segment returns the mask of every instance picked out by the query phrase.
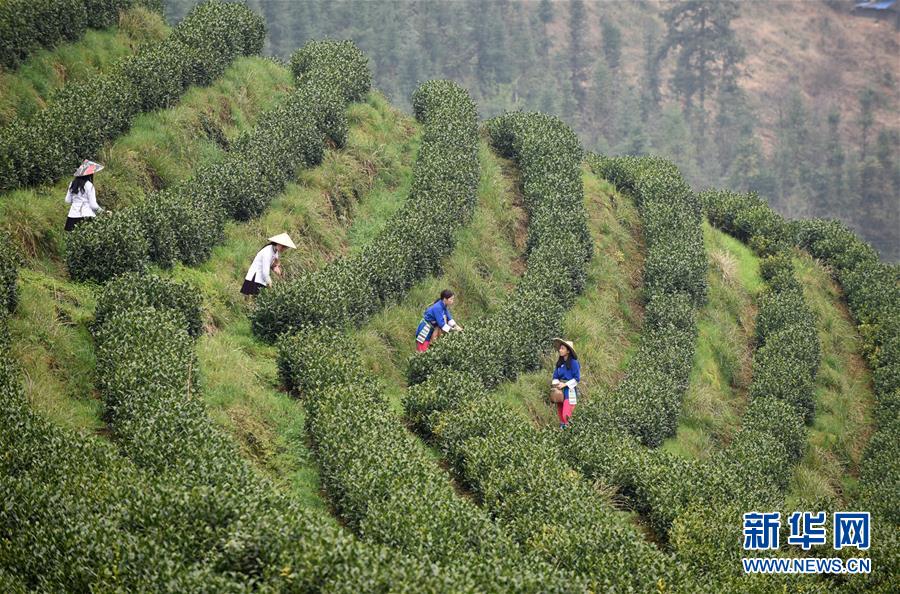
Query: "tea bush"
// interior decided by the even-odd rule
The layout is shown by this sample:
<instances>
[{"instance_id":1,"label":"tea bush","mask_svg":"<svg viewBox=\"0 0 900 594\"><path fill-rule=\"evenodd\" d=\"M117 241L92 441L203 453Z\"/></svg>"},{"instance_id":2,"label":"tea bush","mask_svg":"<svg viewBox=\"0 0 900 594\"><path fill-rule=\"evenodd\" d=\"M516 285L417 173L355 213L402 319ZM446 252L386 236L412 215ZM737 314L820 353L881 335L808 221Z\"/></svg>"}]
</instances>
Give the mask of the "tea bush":
<instances>
[{"instance_id":1,"label":"tea bush","mask_svg":"<svg viewBox=\"0 0 900 594\"><path fill-rule=\"evenodd\" d=\"M479 177L477 154L478 139L475 106L465 90L450 81L430 81L420 86L414 95L414 103L428 108L426 116L421 106L418 113L426 123L414 170L411 190L403 208L389 220L384 231L359 253L303 275L292 281L277 284L259 296L252 318L253 332L263 340L274 341L278 335L309 325L329 324L335 326L362 322L384 302L402 296L417 280L440 271L441 262L453 249L458 231L469 222L474 211ZM298 63L315 65L317 61L304 56ZM352 96L357 86L347 84L345 94ZM310 75L306 69L301 80Z\"/></svg>"},{"instance_id":2,"label":"tea bush","mask_svg":"<svg viewBox=\"0 0 900 594\"><path fill-rule=\"evenodd\" d=\"M306 407L310 437L317 452L325 488L341 517L366 540L392 545L416 558L468 568L482 588L502 590L528 584L527 589L576 589L579 582L540 561L523 555L482 510L455 494L447 479L422 444L407 432L400 418L392 410L379 385L363 368L357 351L346 335L336 330L320 329L297 332L279 341L279 369L285 384L300 394Z\"/></svg>"},{"instance_id":3,"label":"tea bush","mask_svg":"<svg viewBox=\"0 0 900 594\"><path fill-rule=\"evenodd\" d=\"M691 365L695 328L693 300L683 293L658 294L649 300L640 345L616 394L602 394L580 406L577 420L561 440L571 462L589 478L605 484L618 485L661 537L668 539L677 557L725 589L737 576L733 562L739 538L712 538L712 534L733 534L741 519L729 510L780 509L793 466L807 447L804 422L812 412L812 387L820 356L815 319L799 290L789 252L778 252L762 261L762 274L770 286L759 304L757 346L749 404L740 430L728 446L706 461L686 460L665 451L647 449L673 433ZM743 221L740 233L746 239L770 237L772 217L758 213L752 217L740 217L734 210L742 204L740 195L728 192L722 197L707 191L703 201L718 205L713 223ZM779 242L756 239L757 252L764 253ZM622 171L611 171L615 177L622 180ZM749 198L756 209L758 198Z\"/></svg>"},{"instance_id":4,"label":"tea bush","mask_svg":"<svg viewBox=\"0 0 900 594\"><path fill-rule=\"evenodd\" d=\"M198 291L186 283L181 283L153 274L126 273L107 283L99 293L95 315L95 326L102 326L106 319L122 312L137 308L152 307L158 310L163 309L177 311L185 321L185 329L190 336L196 338L203 332L202 299Z\"/></svg>"},{"instance_id":5,"label":"tea bush","mask_svg":"<svg viewBox=\"0 0 900 594\"><path fill-rule=\"evenodd\" d=\"M321 518L320 513L302 509L250 471L230 443L206 416L200 401L180 389L192 342L181 327L182 316L150 308L138 308L109 315L98 333L99 372L104 394L115 407L111 416L117 444L128 459L119 455L112 444L61 429L29 410L15 368L0 341L0 445L5 453L0 459L0 495L6 503L0 511L4 566L9 572L0 583L24 584L39 591L202 591L235 592L257 589L265 591L370 591L479 592L465 568L448 569L403 556L388 548L362 544ZM161 365L149 375L139 362L146 359ZM540 591L519 587L509 591Z\"/></svg>"},{"instance_id":6,"label":"tea bush","mask_svg":"<svg viewBox=\"0 0 900 594\"><path fill-rule=\"evenodd\" d=\"M117 23L119 12L135 5L142 5L162 13L161 1L156 0L7 0L0 4L0 65L12 69L29 57L32 52L41 47L52 48L58 43L75 41L84 35L87 28L105 28Z\"/></svg>"},{"instance_id":7,"label":"tea bush","mask_svg":"<svg viewBox=\"0 0 900 594\"><path fill-rule=\"evenodd\" d=\"M821 356L815 316L807 304L795 278L789 252L785 251L787 239L782 233L786 225L755 196L726 193L730 210L726 214L719 212L714 223L733 219L735 226L723 229L750 240L759 255L773 254L762 261L761 272L770 285L759 302L756 330L757 344L749 393L750 403L739 432L725 450L710 462L708 472L715 487L699 498L688 512L675 518L669 528L679 555L684 558L697 554L699 543L703 543L701 569L726 576L735 574L730 564L741 553L735 542L709 542L703 535L716 531L734 531L732 518L724 511L730 509L779 509L795 463L801 458L806 446L805 423L811 423L814 413L814 384ZM703 194L708 203L723 204L714 191Z\"/></svg>"},{"instance_id":8,"label":"tea bush","mask_svg":"<svg viewBox=\"0 0 900 594\"><path fill-rule=\"evenodd\" d=\"M142 49L138 55L124 58L108 72L94 78L64 86L50 105L28 122L16 120L0 134L0 190L53 181L70 174L85 158L96 154L105 142L123 133L139 112L170 106L192 84L209 84L238 56L255 54L261 51L265 33L264 21L243 5L212 0L196 6L166 40Z\"/></svg>"},{"instance_id":9,"label":"tea bush","mask_svg":"<svg viewBox=\"0 0 900 594\"><path fill-rule=\"evenodd\" d=\"M586 264L593 252L593 244L587 229L580 167L582 152L578 139L562 121L554 117L536 113L512 113L490 120L485 126L492 143L502 155L513 158L520 167L524 200L529 217L527 245L528 267L512 296L497 314L468 324L465 332L448 336L410 360L409 371L410 384L421 383L433 374L449 369L472 374L487 388L493 388L501 382L537 366L552 337L559 334L563 315L585 283Z\"/></svg>"},{"instance_id":10,"label":"tea bush","mask_svg":"<svg viewBox=\"0 0 900 594\"><path fill-rule=\"evenodd\" d=\"M675 432L684 394L688 387L697 333L695 310L705 300L707 291L706 258L700 223L700 203L673 166L664 160L653 158L611 158L592 156L589 162L594 171L617 184L618 189L633 193L641 215L647 247L644 274L644 294L647 301L646 318L639 345L614 396L594 400L580 406L578 422L570 437L576 442L614 431L618 433L623 431L638 438L644 445L656 447Z\"/></svg>"},{"instance_id":11,"label":"tea bush","mask_svg":"<svg viewBox=\"0 0 900 594\"><path fill-rule=\"evenodd\" d=\"M92 220L78 225L69 235L66 247L66 262L72 280L105 282L117 275L128 272L142 272L148 268L150 247L139 220L131 210L118 213L104 213Z\"/></svg>"},{"instance_id":12,"label":"tea bush","mask_svg":"<svg viewBox=\"0 0 900 594\"><path fill-rule=\"evenodd\" d=\"M881 534L895 532L900 522L900 513L896 505L896 493L900 488L900 314L900 267L880 262L875 251L846 227L837 221L811 220L792 223L794 235L800 246L830 266L844 290L846 300L860 331L867 360L873 371L877 428L864 452L860 472L860 493L854 505L870 511L885 524ZM884 563L897 567L900 561L896 548L889 552L879 547L885 553Z\"/></svg>"},{"instance_id":13,"label":"tea bush","mask_svg":"<svg viewBox=\"0 0 900 594\"><path fill-rule=\"evenodd\" d=\"M0 233L0 318L5 317L5 313L12 313L15 309L18 302L18 294L17 285L19 258L9 236L5 233Z\"/></svg>"},{"instance_id":14,"label":"tea bush","mask_svg":"<svg viewBox=\"0 0 900 594\"><path fill-rule=\"evenodd\" d=\"M343 87L360 87L359 79L369 80L368 72L354 72L344 66L349 50L346 42L320 42L314 45L321 54L316 64L334 64L324 70L345 72L346 80L337 81L324 75L321 84L312 70L285 101L262 115L254 129L241 136L222 160L200 167L190 179L150 196L140 204L98 217L87 232L82 224L71 233L67 247L67 263L73 279L103 282L120 273L140 270L150 261L168 268L177 261L193 266L207 259L214 246L221 241L228 217L245 220L258 216L295 176L298 168L318 164L323 157L325 135L342 142L347 133L346 106L342 99ZM142 237L129 251L132 257L120 258L111 254L124 220L128 221L130 237ZM92 262L105 262L99 270Z\"/></svg>"},{"instance_id":15,"label":"tea bush","mask_svg":"<svg viewBox=\"0 0 900 594\"><path fill-rule=\"evenodd\" d=\"M367 57L359 51L352 41L311 41L291 56L290 65L293 74L300 79L311 76L318 80L330 81L342 91L344 103L359 102L365 97L371 86L371 75Z\"/></svg>"},{"instance_id":16,"label":"tea bush","mask_svg":"<svg viewBox=\"0 0 900 594\"><path fill-rule=\"evenodd\" d=\"M593 590L645 590L657 587L690 587L690 577L670 557L645 542L562 461L563 454L551 434L538 432L516 414L496 405L485 390L536 365L584 280L585 262L594 249L586 232L580 169L581 151L575 138L560 120L539 114L509 114L488 122L486 130L499 153L515 159L521 170L526 206L529 211L528 268L508 303L498 314L469 324L463 333L449 335L410 361L409 375L412 386L403 402L408 417L415 428L434 437L458 475L516 542L552 563L585 577Z\"/></svg>"},{"instance_id":17,"label":"tea bush","mask_svg":"<svg viewBox=\"0 0 900 594\"><path fill-rule=\"evenodd\" d=\"M172 286L138 298L136 306L108 312L96 326L98 382L118 448L149 478L150 486L127 485L108 489L120 499L120 509L108 510L112 521L124 521L125 533L110 531L118 540L112 545L99 541L110 558L123 553L128 563L116 565L62 547L70 556L70 564L51 567L55 584L72 572L90 575L99 567L116 567L118 583L135 590L135 576L158 583L158 573L180 587L187 575L218 591L243 591L251 587L271 591L308 591L322 589L345 591L501 592L584 591L567 573L550 580L551 571L539 566L523 571L514 561L520 557L493 555L482 560L470 553L471 566L454 555L476 545L471 538L478 533L483 552L500 546L499 531L477 507L451 495L453 490L421 448L397 451L394 439L403 433L402 425L383 426L388 417L367 408L373 401L363 398L347 417L343 406L356 402L341 381L353 381L353 388L365 390L351 358L328 357L328 348L339 343L324 334L325 343L296 344L308 357L294 358L294 371L307 388L324 390L316 421L323 430L319 446L337 456L370 454L379 447L386 463L395 458L403 471L427 473L425 499L416 482L404 488L401 474L382 474L396 484L381 484L381 491L403 501L374 501L359 528L364 535L379 534L393 545L417 543L421 550L453 552L444 566L377 545L361 543L321 519L319 512L302 509L250 470L230 441L207 416L197 390L194 344L184 329L183 303L172 307ZM336 475L349 477L396 472L398 468L389 464L384 469L376 465L333 468ZM421 531L432 525L436 508L438 517L462 522L435 526L451 536L434 540L420 539ZM159 553L148 556L146 550L121 550L133 532L151 543ZM348 501L362 501L363 487L355 484ZM106 290L122 295L118 279ZM203 588L190 581L183 587L192 592ZM89 537L96 528L85 528L77 524ZM313 371L320 362L328 367L317 373ZM126 512L133 514L128 521L120 520ZM372 428L373 433L351 429ZM42 501L39 508L53 507ZM415 442L406 435L407 446ZM366 437L373 440L363 448Z\"/></svg>"},{"instance_id":18,"label":"tea bush","mask_svg":"<svg viewBox=\"0 0 900 594\"><path fill-rule=\"evenodd\" d=\"M647 591L661 584L676 591L695 587L684 567L676 565L672 558L644 540L575 472L562 461L563 453L550 432L538 432L515 412L497 405L484 389L477 389L477 381L469 378L462 387L457 384L461 376L454 371L435 375L412 388L403 405L420 420L425 420L436 443L446 455L458 477L478 498L508 535L528 551L559 567L572 571L587 580L591 591Z\"/></svg>"}]
</instances>

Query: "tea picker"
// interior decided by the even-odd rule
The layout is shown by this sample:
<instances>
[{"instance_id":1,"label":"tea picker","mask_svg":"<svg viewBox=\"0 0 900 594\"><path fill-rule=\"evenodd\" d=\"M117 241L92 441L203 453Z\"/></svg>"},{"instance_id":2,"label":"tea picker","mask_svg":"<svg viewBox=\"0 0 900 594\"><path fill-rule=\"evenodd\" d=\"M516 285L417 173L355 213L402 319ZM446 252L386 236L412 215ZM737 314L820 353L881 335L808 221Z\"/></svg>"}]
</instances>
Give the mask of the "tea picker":
<instances>
[{"instance_id":1,"label":"tea picker","mask_svg":"<svg viewBox=\"0 0 900 594\"><path fill-rule=\"evenodd\" d=\"M72 231L78 224L87 219L91 219L104 210L97 204L95 189L93 183L93 174L102 170L104 166L98 163L85 159L74 173L74 179L70 182L64 202L71 205L68 214L64 228L66 232Z\"/></svg>"},{"instance_id":2,"label":"tea picker","mask_svg":"<svg viewBox=\"0 0 900 594\"><path fill-rule=\"evenodd\" d=\"M442 333L448 333L452 331L461 331L463 327L454 320L449 308L455 301L455 296L453 290L445 289L441 293L438 299L426 309L416 331L416 347L418 352L423 352L427 350L431 342L440 337Z\"/></svg>"},{"instance_id":3,"label":"tea picker","mask_svg":"<svg viewBox=\"0 0 900 594\"><path fill-rule=\"evenodd\" d=\"M559 354L552 377L550 401L556 404L561 429L567 428L577 402L577 394L576 387L580 380L580 365L572 342L561 338L554 338L554 346Z\"/></svg>"},{"instance_id":4,"label":"tea picker","mask_svg":"<svg viewBox=\"0 0 900 594\"><path fill-rule=\"evenodd\" d=\"M268 287L271 283L271 272L282 277L282 270L280 264L280 254L287 249L297 247L286 232L268 238L269 243L258 251L246 275L240 292L245 295L254 296L258 294L261 288Z\"/></svg>"}]
</instances>

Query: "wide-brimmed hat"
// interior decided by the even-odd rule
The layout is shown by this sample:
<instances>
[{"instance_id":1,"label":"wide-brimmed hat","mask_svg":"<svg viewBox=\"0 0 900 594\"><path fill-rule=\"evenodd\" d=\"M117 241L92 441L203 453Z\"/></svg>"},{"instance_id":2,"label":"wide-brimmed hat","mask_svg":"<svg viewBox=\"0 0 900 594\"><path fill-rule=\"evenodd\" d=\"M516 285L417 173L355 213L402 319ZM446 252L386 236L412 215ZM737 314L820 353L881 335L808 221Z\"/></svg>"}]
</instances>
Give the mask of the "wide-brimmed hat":
<instances>
[{"instance_id":1,"label":"wide-brimmed hat","mask_svg":"<svg viewBox=\"0 0 900 594\"><path fill-rule=\"evenodd\" d=\"M559 346L562 344L566 345L570 353L573 357L577 358L573 342L566 340L562 338L557 337L553 339L554 348L558 350Z\"/></svg>"},{"instance_id":2,"label":"wide-brimmed hat","mask_svg":"<svg viewBox=\"0 0 900 594\"><path fill-rule=\"evenodd\" d=\"M91 175L100 171L104 169L104 165L85 159L72 176L77 177L81 177Z\"/></svg>"},{"instance_id":3,"label":"wide-brimmed hat","mask_svg":"<svg viewBox=\"0 0 900 594\"><path fill-rule=\"evenodd\" d=\"M289 248L296 248L296 246L287 233L282 233L269 238L268 239L269 242L274 243L285 246Z\"/></svg>"}]
</instances>

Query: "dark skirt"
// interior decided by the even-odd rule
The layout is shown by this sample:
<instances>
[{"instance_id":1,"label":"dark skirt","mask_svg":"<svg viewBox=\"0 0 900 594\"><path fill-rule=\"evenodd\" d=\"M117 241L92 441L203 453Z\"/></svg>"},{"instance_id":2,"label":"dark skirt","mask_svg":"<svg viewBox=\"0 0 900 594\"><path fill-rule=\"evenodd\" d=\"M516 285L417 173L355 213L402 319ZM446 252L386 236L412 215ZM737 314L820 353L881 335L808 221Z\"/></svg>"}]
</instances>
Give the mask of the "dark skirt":
<instances>
[{"instance_id":1,"label":"dark skirt","mask_svg":"<svg viewBox=\"0 0 900 594\"><path fill-rule=\"evenodd\" d=\"M71 217L67 217L64 229L67 232L72 231L76 226L78 224L86 219L82 217L77 217L75 218Z\"/></svg>"},{"instance_id":2,"label":"dark skirt","mask_svg":"<svg viewBox=\"0 0 900 594\"><path fill-rule=\"evenodd\" d=\"M260 289L266 287L266 285L254 282L256 277L254 274L254 280L244 280L242 287L240 291L242 294L252 296L259 295Z\"/></svg>"}]
</instances>

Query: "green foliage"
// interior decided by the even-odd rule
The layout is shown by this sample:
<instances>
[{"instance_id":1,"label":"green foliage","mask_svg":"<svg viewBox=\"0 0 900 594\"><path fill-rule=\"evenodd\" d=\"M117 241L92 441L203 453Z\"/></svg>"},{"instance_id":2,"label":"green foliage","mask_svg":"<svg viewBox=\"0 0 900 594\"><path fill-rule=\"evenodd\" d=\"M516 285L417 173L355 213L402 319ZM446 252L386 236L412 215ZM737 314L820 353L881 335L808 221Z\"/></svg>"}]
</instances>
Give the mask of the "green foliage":
<instances>
[{"instance_id":1,"label":"green foliage","mask_svg":"<svg viewBox=\"0 0 900 594\"><path fill-rule=\"evenodd\" d=\"M117 277L103 287L98 298L95 316L95 323L98 327L103 325L106 319L132 309L150 307L159 310L171 310L180 313L185 321L185 329L190 336L196 338L203 332L202 300L197 290L185 283L175 282L154 274L143 275L134 273L127 273Z\"/></svg>"},{"instance_id":2,"label":"green foliage","mask_svg":"<svg viewBox=\"0 0 900 594\"><path fill-rule=\"evenodd\" d=\"M792 225L797 241L815 257L823 260L832 267L845 292L847 302L858 324L868 361L873 370L878 427L865 451L861 465L861 487L858 504L895 527L900 523L900 515L893 501L900 484L900 394L900 319L897 314L900 297L900 286L897 266L880 263L873 249L838 221L811 220L797 222Z\"/></svg>"},{"instance_id":3,"label":"green foliage","mask_svg":"<svg viewBox=\"0 0 900 594\"><path fill-rule=\"evenodd\" d=\"M791 243L789 227L782 217L773 210L754 193L744 194L723 190L708 190L699 195L711 224L742 240L762 256L773 255L785 250Z\"/></svg>"},{"instance_id":4,"label":"green foliage","mask_svg":"<svg viewBox=\"0 0 900 594\"><path fill-rule=\"evenodd\" d=\"M260 116L255 128L241 136L221 160L200 167L190 179L150 196L140 204L97 218L89 240L79 233L84 224L75 229L67 247L67 262L72 278L102 282L122 272L140 270L139 262L150 260L167 268L177 261L193 266L207 259L214 246L221 241L227 217L245 220L258 216L295 176L298 168L317 164L323 157L325 135L343 139L347 131L346 108L331 79L325 78L321 85L312 70L286 100ZM141 256L123 260L110 254L118 236L112 231L121 229L127 220L130 237L141 237L136 246L128 249L136 254L140 250ZM359 85L359 78L368 79L365 73L347 72L347 85ZM315 45L319 50L328 54L328 42ZM93 262L109 262L99 269Z\"/></svg>"},{"instance_id":5,"label":"green foliage","mask_svg":"<svg viewBox=\"0 0 900 594\"><path fill-rule=\"evenodd\" d=\"M51 104L27 123L17 120L4 130L0 139L0 190L52 181L71 173L84 158L95 155L103 143L125 132L138 112L170 106L191 84L209 84L238 56L259 53L265 32L262 20L243 5L212 0L196 7L175 30L171 37L155 45L146 47L136 56L125 58L111 72L64 87Z\"/></svg>"},{"instance_id":6,"label":"green foliage","mask_svg":"<svg viewBox=\"0 0 900 594\"><path fill-rule=\"evenodd\" d=\"M559 461L562 454L551 432L537 432L517 414L496 404L471 378L465 380L464 390L454 386L461 376L453 371L434 375L411 390L405 406L427 422L437 443L462 481L467 485L513 539L546 560L585 576L592 590L652 589L658 582L677 589L690 583L681 568L676 567L668 556L646 542L576 473Z\"/></svg>"},{"instance_id":7,"label":"green foliage","mask_svg":"<svg viewBox=\"0 0 900 594\"><path fill-rule=\"evenodd\" d=\"M143 272L149 264L149 245L138 219L130 211L120 213L105 213L76 227L71 233L67 244L66 257L67 268L73 280L104 282L124 272Z\"/></svg>"},{"instance_id":8,"label":"green foliage","mask_svg":"<svg viewBox=\"0 0 900 594\"><path fill-rule=\"evenodd\" d=\"M6 313L11 313L15 310L18 300L17 282L19 259L8 235L4 233L0 233L0 318L4 318Z\"/></svg>"},{"instance_id":9,"label":"green foliage","mask_svg":"<svg viewBox=\"0 0 900 594\"><path fill-rule=\"evenodd\" d=\"M639 346L615 395L608 398L593 400L580 407L579 422L570 436L575 441L591 439L612 431L634 435L645 445L656 447L675 433L684 395L688 387L697 331L695 308L704 302L707 294L706 259L700 222L700 203L676 169L669 162L655 158L616 158L592 157L590 167L622 189L633 192L644 223L644 235L647 245L644 273L644 292L647 299L647 315Z\"/></svg>"},{"instance_id":10,"label":"green foliage","mask_svg":"<svg viewBox=\"0 0 900 594\"><path fill-rule=\"evenodd\" d=\"M417 558L466 567L476 582L489 589L556 589L567 583L567 578L536 559L526 559L483 511L456 494L423 445L406 431L399 417L392 411L377 382L364 370L357 351L346 335L326 329L297 332L279 342L279 367L283 380L303 397L308 413L310 435L317 451L326 488L342 518L366 540L390 544Z\"/></svg>"},{"instance_id":11,"label":"green foliage","mask_svg":"<svg viewBox=\"0 0 900 594\"><path fill-rule=\"evenodd\" d=\"M466 91L449 81L432 81L421 85L414 100L422 107L418 114L426 120L409 196L403 208L391 218L383 232L360 252L331 264L320 270L303 274L294 281L276 284L259 297L252 318L254 333L265 340L273 342L278 335L307 325L326 324L338 326L362 322L383 303L404 294L414 282L440 269L441 261L454 248L457 231L468 223L474 209L478 180L476 110Z\"/></svg>"},{"instance_id":12,"label":"green foliage","mask_svg":"<svg viewBox=\"0 0 900 594\"><path fill-rule=\"evenodd\" d=\"M10 68L15 67L38 47L51 47L63 41L74 41L81 37L87 28L106 28L116 23L120 11L139 4L161 12L161 2L154 0L6 0L0 6L0 65Z\"/></svg>"},{"instance_id":13,"label":"green foliage","mask_svg":"<svg viewBox=\"0 0 900 594\"><path fill-rule=\"evenodd\" d=\"M409 376L411 384L421 383L439 370L451 369L472 374L490 389L506 379L512 379L524 370L534 369L552 337L560 333L561 318L585 283L586 264L593 252L593 245L586 224L580 168L581 149L577 139L563 122L553 117L535 113L512 113L489 121L486 126L492 142L501 154L515 159L520 167L525 207L529 214L528 251L528 269L507 304L496 315L469 323L465 332L447 337L410 361Z\"/></svg>"},{"instance_id":14,"label":"green foliage","mask_svg":"<svg viewBox=\"0 0 900 594\"><path fill-rule=\"evenodd\" d=\"M371 76L368 58L352 41L312 41L306 44L291 56L290 67L295 76L302 81L306 77L313 76L318 80L329 81L340 88L346 103L361 101L371 86Z\"/></svg>"},{"instance_id":15,"label":"green foliage","mask_svg":"<svg viewBox=\"0 0 900 594\"><path fill-rule=\"evenodd\" d=\"M586 258L593 252L589 237L580 233L584 212L580 173L581 150L568 128L557 119L542 115L521 113L504 116L488 123L487 130L500 153L514 158L520 167L525 202L530 214L528 269L507 304L496 315L468 324L465 332L449 335L410 361L411 387L403 404L414 427L433 436L458 475L514 540L543 558L588 578L591 590L650 589L652 584L681 584L686 578L657 550L646 545L579 476L561 462L562 453L551 433L538 433L516 413L498 407L483 390L536 365L584 279ZM613 566L641 568L633 571L609 571ZM558 504L562 501L579 501L577 505Z\"/></svg>"},{"instance_id":16,"label":"green foliage","mask_svg":"<svg viewBox=\"0 0 900 594\"><path fill-rule=\"evenodd\" d=\"M279 495L272 486L256 478L205 414L200 400L192 396L193 342L182 328L183 318L175 312L138 307L110 315L97 330L99 381L122 456L106 443L61 430L29 411L19 385L17 373L8 356L0 356L0 442L7 453L0 461L0 493L8 502L0 516L4 539L3 558L13 584L24 583L39 589L158 591L172 588L181 591L244 591L252 587L282 591L308 591L319 587L352 591L476 591L462 570L454 573L397 554L389 549L366 546Z\"/></svg>"}]
</instances>

